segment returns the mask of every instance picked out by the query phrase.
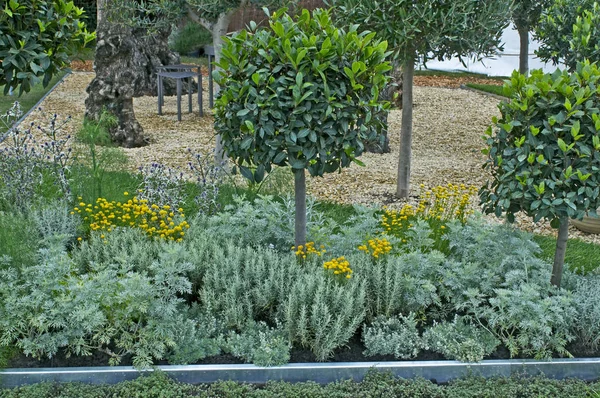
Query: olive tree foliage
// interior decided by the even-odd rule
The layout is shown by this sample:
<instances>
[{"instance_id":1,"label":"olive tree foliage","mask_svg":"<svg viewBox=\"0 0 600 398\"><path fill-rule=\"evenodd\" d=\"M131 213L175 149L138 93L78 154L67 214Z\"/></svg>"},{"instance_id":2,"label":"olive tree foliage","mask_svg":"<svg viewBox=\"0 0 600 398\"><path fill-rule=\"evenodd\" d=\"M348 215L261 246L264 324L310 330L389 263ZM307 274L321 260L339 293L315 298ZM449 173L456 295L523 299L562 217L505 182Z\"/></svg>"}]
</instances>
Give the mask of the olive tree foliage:
<instances>
[{"instance_id":1,"label":"olive tree foliage","mask_svg":"<svg viewBox=\"0 0 600 398\"><path fill-rule=\"evenodd\" d=\"M536 54L543 62L552 62L555 66L563 62L571 72L575 69L578 62L588 59L595 62L600 60L600 52L599 48L600 38L600 7L595 0L554 0L551 6L544 11L540 21L535 30L534 36L541 44Z\"/></svg>"},{"instance_id":2,"label":"olive tree foliage","mask_svg":"<svg viewBox=\"0 0 600 398\"><path fill-rule=\"evenodd\" d=\"M83 22L84 14L83 10L75 6L72 1L60 0L51 1L43 0L11 0L2 2L3 6L0 10L0 85L4 85L4 96L12 89L19 89L19 94L30 91L31 87L41 81L44 87L48 85L53 76L61 69L69 66L69 56L81 49L88 43L94 39L94 34L88 33Z\"/></svg>"},{"instance_id":3,"label":"olive tree foliage","mask_svg":"<svg viewBox=\"0 0 600 398\"><path fill-rule=\"evenodd\" d=\"M559 229L551 282L555 285L560 285L568 232L569 219L580 219L587 213L595 214L600 202L600 69L587 61L578 65L573 73L558 70L552 74L545 74L540 70L534 70L529 78L515 71L504 87L504 93L511 99L499 104L501 118L493 118L493 125L487 129L487 147L484 151L488 157L484 167L491 173L492 179L479 191L484 211L501 216L504 212L511 223L516 212L522 211L535 221L548 220L554 228Z\"/></svg>"},{"instance_id":4,"label":"olive tree foliage","mask_svg":"<svg viewBox=\"0 0 600 398\"><path fill-rule=\"evenodd\" d=\"M519 72L522 74L527 75L529 70L528 62L529 48L529 33L532 32L539 22L542 14L543 10L550 6L552 0L514 0L512 11L512 22L519 35L520 41L519 68Z\"/></svg>"},{"instance_id":5,"label":"olive tree foliage","mask_svg":"<svg viewBox=\"0 0 600 398\"><path fill-rule=\"evenodd\" d=\"M362 29L367 29L378 33L382 39L387 40L393 53L395 60L401 64L403 73L402 120L400 139L400 153L396 194L400 197L408 197L410 189L409 183L411 159L413 80L415 62L420 58L425 62L429 59L443 60L452 57L457 57L462 60L472 56L484 57L495 54L500 45L500 40L503 29L508 25L510 17L510 0L378 0L372 1L350 0L328 0L335 10L335 17L349 24L359 23Z\"/></svg>"},{"instance_id":6,"label":"olive tree foliage","mask_svg":"<svg viewBox=\"0 0 600 398\"><path fill-rule=\"evenodd\" d=\"M364 142L376 137L383 125L374 115L387 109L389 104L379 100L379 94L387 81L386 73L392 68L386 60L387 42L375 39L375 33L358 32L356 24L343 29L334 27L329 11L318 9L311 14L307 9L294 19L283 9L271 14L268 28L256 30L256 24L251 24L249 31L244 30L224 39L220 69L215 72L215 79L222 87L215 105L215 129L222 136L224 148L246 178L259 183L274 166L291 166L295 176L296 216L295 245L305 244L306 235L306 210L305 169L313 176L318 176L347 167L364 151Z\"/></svg>"}]
</instances>

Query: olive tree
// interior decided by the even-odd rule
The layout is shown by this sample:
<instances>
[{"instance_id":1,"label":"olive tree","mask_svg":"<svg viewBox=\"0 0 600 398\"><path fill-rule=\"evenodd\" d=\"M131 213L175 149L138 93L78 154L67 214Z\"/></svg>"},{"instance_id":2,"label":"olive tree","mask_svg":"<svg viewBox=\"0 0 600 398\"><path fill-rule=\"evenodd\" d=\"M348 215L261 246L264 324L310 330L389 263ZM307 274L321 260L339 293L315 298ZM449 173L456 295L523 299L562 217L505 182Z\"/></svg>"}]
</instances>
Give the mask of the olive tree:
<instances>
[{"instance_id":1,"label":"olive tree","mask_svg":"<svg viewBox=\"0 0 600 398\"><path fill-rule=\"evenodd\" d=\"M598 47L600 43L600 6L595 0L554 0L551 6L545 10L535 31L534 37L541 43L536 55L544 62L552 62L555 66L563 62L570 71L575 69L578 62L589 59L593 62L600 60L600 51Z\"/></svg>"},{"instance_id":2,"label":"olive tree","mask_svg":"<svg viewBox=\"0 0 600 398\"><path fill-rule=\"evenodd\" d=\"M317 9L311 14L307 9L294 19L282 9L272 14L267 28L257 29L255 24L251 24L250 31L243 30L229 38L224 38L220 70L215 72L215 78L222 87L215 104L215 129L222 136L224 149L248 180L260 182L273 166L291 166L295 177L296 217L295 239L296 245L304 244L306 239L306 204L305 169L313 176L318 176L347 167L364 151L364 141L375 138L383 124L374 115L390 106L379 99L379 94L387 80L386 73L391 67L386 60L387 43L375 39L375 33L359 33L355 25L342 30L334 26L329 11Z\"/></svg>"},{"instance_id":3,"label":"olive tree","mask_svg":"<svg viewBox=\"0 0 600 398\"><path fill-rule=\"evenodd\" d=\"M43 0L12 0L5 1L0 13L0 85L4 85L4 95L8 93L10 89L19 89L19 94L30 91L31 87L41 81L44 87L48 85L53 76L61 69L69 65L69 56L81 49L87 44L94 39L94 35L87 32L83 20L83 10L75 6L72 1L60 0L51 1Z\"/></svg>"},{"instance_id":4,"label":"olive tree","mask_svg":"<svg viewBox=\"0 0 600 398\"><path fill-rule=\"evenodd\" d=\"M350 24L361 24L361 29L366 29L376 32L389 43L395 60L401 64L403 73L402 116L397 188L396 193L398 197L407 197L409 193L410 166L411 160L413 83L414 67L419 57L425 62L429 59L444 59L456 56L461 59L475 55L480 56L487 56L495 53L500 46L500 40L503 29L508 25L510 16L509 0L376 0L372 1L350 0L329 0L330 5L334 6L336 17Z\"/></svg>"},{"instance_id":5,"label":"olive tree","mask_svg":"<svg viewBox=\"0 0 600 398\"><path fill-rule=\"evenodd\" d=\"M541 17L542 11L551 4L551 0L514 0L512 11L512 21L519 35L520 41L519 66L519 72L522 74L527 75L529 70L528 60L529 56L529 33L532 32L539 22Z\"/></svg>"},{"instance_id":6,"label":"olive tree","mask_svg":"<svg viewBox=\"0 0 600 398\"><path fill-rule=\"evenodd\" d=\"M529 78L515 72L504 87L504 92L511 100L499 103L501 118L494 118L493 123L487 130L487 147L484 151L488 157L485 167L491 174L491 180L479 192L485 212L501 216L504 212L511 223L516 212L522 211L536 222L544 219L550 221L552 226L559 229L551 281L556 286L560 286L568 233L569 219L580 219L587 213L595 213L600 204L600 96L597 88L600 82L600 72L597 66L586 61L577 65L573 73L558 70L552 74L545 74L540 70L534 70Z\"/></svg>"}]
</instances>

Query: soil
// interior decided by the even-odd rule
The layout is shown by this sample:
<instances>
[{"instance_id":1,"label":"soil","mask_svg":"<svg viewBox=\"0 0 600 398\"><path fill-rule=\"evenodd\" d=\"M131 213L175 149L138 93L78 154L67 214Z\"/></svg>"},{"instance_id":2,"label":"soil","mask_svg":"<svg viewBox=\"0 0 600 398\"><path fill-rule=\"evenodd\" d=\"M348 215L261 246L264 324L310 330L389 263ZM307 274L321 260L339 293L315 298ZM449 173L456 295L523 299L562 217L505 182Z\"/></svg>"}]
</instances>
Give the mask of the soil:
<instances>
[{"instance_id":1,"label":"soil","mask_svg":"<svg viewBox=\"0 0 600 398\"><path fill-rule=\"evenodd\" d=\"M64 352L60 352L57 356L51 359L36 360L30 357L19 355L11 359L8 363L8 368L43 368L66 367L89 367L108 366L108 355L98 352L86 357L74 357L66 358ZM367 357L363 355L365 348L360 339L360 333L357 333L345 346L338 348L326 362L371 362L398 361L399 359L391 355L379 355ZM303 363L318 362L311 350L295 347L290 351L290 363ZM195 363L197 364L239 364L246 363L241 359L229 354L223 354L216 356L208 357ZM578 344L571 344L566 348L575 358L595 358L600 357L600 350L592 351ZM447 360L444 356L436 352L424 350L412 361L428 361ZM502 344L497 350L484 359L510 359L509 350ZM120 366L132 366L131 357L127 356L121 361ZM159 361L154 365L168 365L168 361ZM525 356L519 355L511 359L525 359Z\"/></svg>"}]
</instances>

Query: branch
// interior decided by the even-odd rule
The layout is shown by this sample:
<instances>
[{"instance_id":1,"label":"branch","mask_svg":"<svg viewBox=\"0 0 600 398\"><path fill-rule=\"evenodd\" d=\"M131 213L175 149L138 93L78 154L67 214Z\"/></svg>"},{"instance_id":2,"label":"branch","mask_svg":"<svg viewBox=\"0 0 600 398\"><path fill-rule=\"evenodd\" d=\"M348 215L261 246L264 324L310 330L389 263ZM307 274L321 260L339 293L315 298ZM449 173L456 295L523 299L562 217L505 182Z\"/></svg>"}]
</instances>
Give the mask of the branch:
<instances>
[{"instance_id":1,"label":"branch","mask_svg":"<svg viewBox=\"0 0 600 398\"><path fill-rule=\"evenodd\" d=\"M214 23L209 21L205 18L201 18L198 14L193 11L189 5L187 7L187 14L190 19L197 23L201 25L208 30L212 32L212 29L214 25Z\"/></svg>"}]
</instances>

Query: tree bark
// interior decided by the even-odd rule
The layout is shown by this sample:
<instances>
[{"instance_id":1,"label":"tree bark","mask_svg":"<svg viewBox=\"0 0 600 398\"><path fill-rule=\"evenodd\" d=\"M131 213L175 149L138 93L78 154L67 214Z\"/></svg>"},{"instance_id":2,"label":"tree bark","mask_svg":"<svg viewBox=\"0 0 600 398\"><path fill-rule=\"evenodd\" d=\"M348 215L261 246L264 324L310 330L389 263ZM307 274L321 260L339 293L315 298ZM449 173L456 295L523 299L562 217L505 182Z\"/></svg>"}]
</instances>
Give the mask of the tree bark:
<instances>
[{"instance_id":1,"label":"tree bark","mask_svg":"<svg viewBox=\"0 0 600 398\"><path fill-rule=\"evenodd\" d=\"M563 271L564 262L568 237L569 217L562 217L560 221L558 232L557 241L553 266L551 281L551 283L557 287L560 287Z\"/></svg>"},{"instance_id":2,"label":"tree bark","mask_svg":"<svg viewBox=\"0 0 600 398\"><path fill-rule=\"evenodd\" d=\"M88 96L85 102L86 110L85 117L97 121L105 109L118 118L118 124L110 129L111 138L116 144L126 147L138 147L146 145L148 141L135 117L132 97L146 95L156 95L157 90L156 79L156 68L165 64L174 64L179 62L179 58L169 50L167 42L169 31L165 30L151 36L143 29L133 29L122 24L110 22L102 8L109 6L109 1L103 0L100 4L100 19L97 30L97 41L94 67L96 75L87 89ZM175 93L175 82L165 78L164 93Z\"/></svg>"},{"instance_id":3,"label":"tree bark","mask_svg":"<svg viewBox=\"0 0 600 398\"><path fill-rule=\"evenodd\" d=\"M528 29L522 27L518 29L520 41L519 67L519 73L524 75L528 75L529 67L528 68L529 48L529 33Z\"/></svg>"},{"instance_id":4,"label":"tree bark","mask_svg":"<svg viewBox=\"0 0 600 398\"><path fill-rule=\"evenodd\" d=\"M408 197L410 190L410 176L411 154L412 130L413 94L414 58L412 57L405 62L402 68L403 72L402 112L402 116L400 140L400 152L398 168L398 177L396 195L400 198L404 198Z\"/></svg>"},{"instance_id":5,"label":"tree bark","mask_svg":"<svg viewBox=\"0 0 600 398\"><path fill-rule=\"evenodd\" d=\"M305 169L294 170L295 182L295 243L296 247L306 244L306 229L307 225L306 214L306 184Z\"/></svg>"},{"instance_id":6,"label":"tree bark","mask_svg":"<svg viewBox=\"0 0 600 398\"><path fill-rule=\"evenodd\" d=\"M402 99L402 69L395 63L394 63L390 81L380 94L380 100L389 101L393 107L395 104L399 109L403 106L397 102ZM374 116L380 120L384 126L382 132L375 140L367 142L365 145L365 151L373 153L388 153L391 151L389 143L389 135L388 112L382 112Z\"/></svg>"}]
</instances>

